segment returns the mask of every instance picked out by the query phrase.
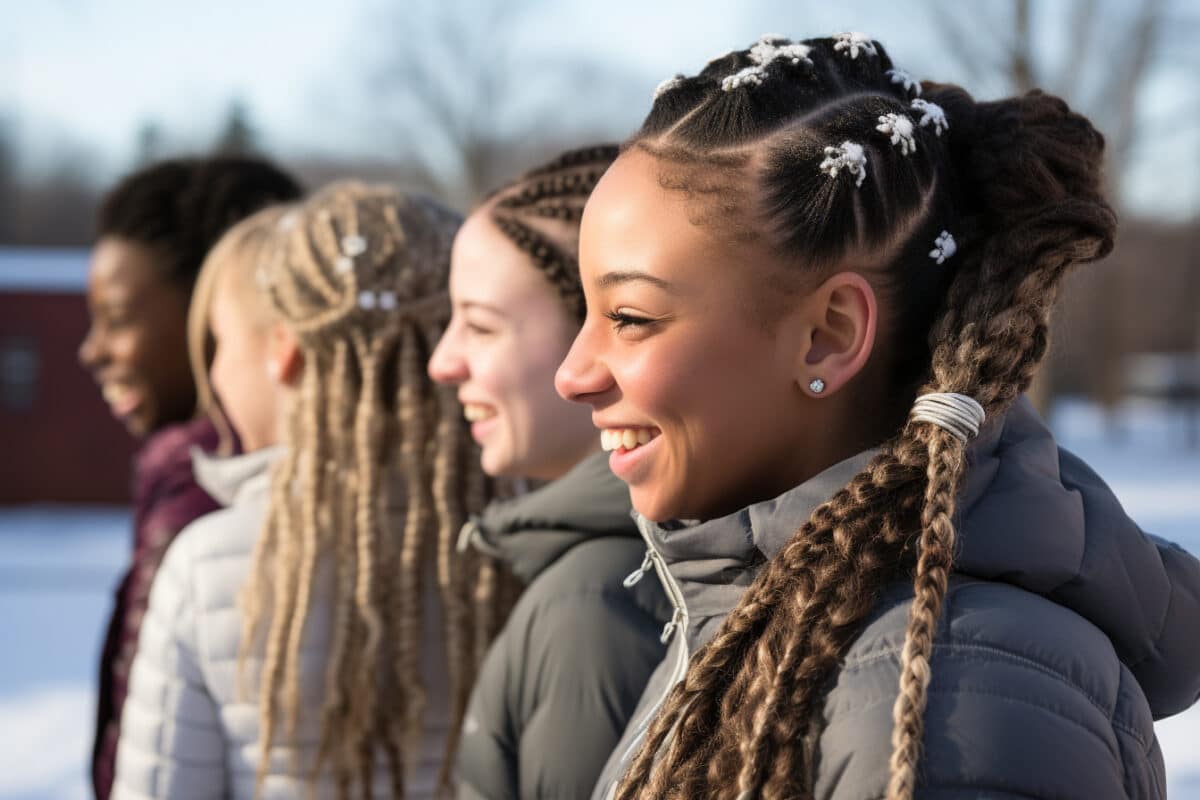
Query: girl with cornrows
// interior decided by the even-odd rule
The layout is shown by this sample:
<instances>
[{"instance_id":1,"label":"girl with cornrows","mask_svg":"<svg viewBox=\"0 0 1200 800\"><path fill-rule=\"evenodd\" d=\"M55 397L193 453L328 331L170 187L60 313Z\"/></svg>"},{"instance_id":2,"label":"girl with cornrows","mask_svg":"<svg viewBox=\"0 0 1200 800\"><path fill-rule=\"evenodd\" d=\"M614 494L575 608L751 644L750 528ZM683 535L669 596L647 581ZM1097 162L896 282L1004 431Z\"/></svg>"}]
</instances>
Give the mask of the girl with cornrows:
<instances>
[{"instance_id":1,"label":"girl with cornrows","mask_svg":"<svg viewBox=\"0 0 1200 800\"><path fill-rule=\"evenodd\" d=\"M677 633L593 796L635 798L1164 797L1164 770L1151 721L1187 709L1200 691L1200 563L1180 549L1142 533L1088 466L1061 448L1022 396L1047 349L1047 314L1066 269L1110 250L1116 221L1101 192L1102 138L1085 119L1043 93L979 104L959 87L913 81L869 36L849 33L802 43L770 36L661 86L649 115L589 199L581 230L581 270L589 315L556 380L562 395L590 405L616 473L628 482L653 565L676 605Z\"/></svg>"},{"instance_id":2,"label":"girl with cornrows","mask_svg":"<svg viewBox=\"0 0 1200 800\"><path fill-rule=\"evenodd\" d=\"M427 357L451 313L446 288L450 246L461 219L429 200L353 183L331 185L299 207L266 210L230 231L205 264L192 306L190 342L202 399L211 410L217 400L246 450L240 458L197 460L197 477L226 508L192 524L169 550L152 593L121 728L115 797L430 797L448 785L457 731L479 661L500 620L500 578L493 558L453 550L467 512L483 507L488 489L453 393L434 386L423 373ZM213 346L211 373L204 371L208 346Z\"/></svg>"},{"instance_id":3,"label":"girl with cornrows","mask_svg":"<svg viewBox=\"0 0 1200 800\"><path fill-rule=\"evenodd\" d=\"M629 590L622 581L638 568L645 552L631 515L629 489L613 475L597 445L587 410L556 395L553 377L585 315L576 257L580 216L589 194L618 152L614 146L569 151L498 190L468 217L454 242L449 286L454 315L429 364L430 375L439 382L455 385L488 475L537 481L539 487L515 499L494 503L463 528L462 547L502 559L526 588L482 666L464 726L457 766L457 795L460 799L587 798L665 649L660 637L671 610L660 588L647 581Z\"/></svg>"}]
</instances>

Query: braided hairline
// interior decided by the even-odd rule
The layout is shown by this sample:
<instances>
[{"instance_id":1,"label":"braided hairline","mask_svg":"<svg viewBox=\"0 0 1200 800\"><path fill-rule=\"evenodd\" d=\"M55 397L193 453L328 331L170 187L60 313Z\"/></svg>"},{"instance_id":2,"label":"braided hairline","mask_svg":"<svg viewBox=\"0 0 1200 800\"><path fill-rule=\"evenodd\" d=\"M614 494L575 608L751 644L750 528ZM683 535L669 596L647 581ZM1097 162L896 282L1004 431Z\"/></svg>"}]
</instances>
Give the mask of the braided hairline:
<instances>
[{"instance_id":1,"label":"braided hairline","mask_svg":"<svg viewBox=\"0 0 1200 800\"><path fill-rule=\"evenodd\" d=\"M607 168L620 152L616 145L601 145L566 152L547 164L531 170L492 195L487 201L490 205L489 217L504 236L533 262L558 292L574 318L582 320L586 312L577 259L579 224L586 201Z\"/></svg>"}]
</instances>

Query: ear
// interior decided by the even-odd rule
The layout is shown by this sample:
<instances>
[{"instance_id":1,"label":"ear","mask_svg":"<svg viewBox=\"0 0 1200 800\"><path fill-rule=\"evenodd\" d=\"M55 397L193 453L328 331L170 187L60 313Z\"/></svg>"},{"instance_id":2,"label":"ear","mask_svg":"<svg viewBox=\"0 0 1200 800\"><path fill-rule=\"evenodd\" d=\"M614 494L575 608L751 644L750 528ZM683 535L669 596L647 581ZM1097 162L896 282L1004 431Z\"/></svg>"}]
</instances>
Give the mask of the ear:
<instances>
[{"instance_id":1,"label":"ear","mask_svg":"<svg viewBox=\"0 0 1200 800\"><path fill-rule=\"evenodd\" d=\"M294 387L298 384L304 368L304 359L298 341L292 331L282 323L278 322L272 324L269 334L267 370L272 379L281 385Z\"/></svg>"},{"instance_id":2,"label":"ear","mask_svg":"<svg viewBox=\"0 0 1200 800\"><path fill-rule=\"evenodd\" d=\"M796 379L802 391L811 396L828 396L847 384L864 368L873 350L878 320L878 310L875 292L868 280L858 272L839 272L825 281L806 299L807 345L795 366ZM818 379L824 384L820 392L812 390L811 383Z\"/></svg>"}]
</instances>

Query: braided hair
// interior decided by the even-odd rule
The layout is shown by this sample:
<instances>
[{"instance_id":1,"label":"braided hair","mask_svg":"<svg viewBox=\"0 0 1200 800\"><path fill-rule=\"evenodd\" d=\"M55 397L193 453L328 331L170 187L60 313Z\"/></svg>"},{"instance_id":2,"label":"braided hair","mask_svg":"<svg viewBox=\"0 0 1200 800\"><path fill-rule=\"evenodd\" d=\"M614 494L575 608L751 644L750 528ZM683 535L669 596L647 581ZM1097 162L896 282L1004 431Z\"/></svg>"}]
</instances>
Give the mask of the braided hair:
<instances>
[{"instance_id":1,"label":"braided hair","mask_svg":"<svg viewBox=\"0 0 1200 800\"><path fill-rule=\"evenodd\" d=\"M991 417L1000 417L1028 386L1048 347L1048 318L1060 280L1069 267L1109 253L1117 220L1101 192L1102 135L1061 100L1035 90L1022 97L978 104L958 86L914 82L894 67L883 46L859 33L795 42L772 36L712 61L697 75L664 83L643 126L627 145L655 156L663 186L689 194L704 225L722 226L730 237L754 236L770 245L795 275L853 262L879 274L896 316L881 337L898 404L907 410L918 393L951 392L973 396ZM899 413L889 436L866 467L803 521L790 541L762 570L712 640L697 652L655 719L618 790L618 798L811 798L815 731L819 730L824 690L887 584L910 579L915 589L901 655L899 693L894 705L888 798L912 798L916 787L934 634L953 566L955 501L966 467L966 444L948 430Z\"/></svg>"},{"instance_id":2,"label":"braided hair","mask_svg":"<svg viewBox=\"0 0 1200 800\"><path fill-rule=\"evenodd\" d=\"M441 773L441 789L446 792L460 725L479 664L504 615L503 578L497 561L477 553L456 554L455 539L468 513L481 510L491 493L452 390L436 386L426 377L424 365L450 315L447 281L450 246L461 219L432 200L400 194L391 189L349 182L331 185L280 218L274 246L259 268L260 287L273 317L282 321L297 339L304 361L300 388L286 418L287 453L273 471L268 515L254 555L255 564L243 594L242 675L248 654L265 653L258 696L262 738L258 779L261 786L276 737L294 742L302 714L301 683L322 679L302 673L302 648L315 582L331 579L333 641L324 661L323 707L319 708L320 736L309 782L331 775L338 797L371 796L380 755L391 773L390 795L404 797L404 772L420 734L425 692L418 658L425 647L444 646L448 668L453 726ZM426 573L435 575L443 631L426 631L422 606Z\"/></svg>"},{"instance_id":3,"label":"braided hair","mask_svg":"<svg viewBox=\"0 0 1200 800\"><path fill-rule=\"evenodd\" d=\"M616 145L597 145L564 152L551 161L531 170L495 192L486 202L491 203L490 218L500 231L522 252L526 255L559 293L572 316L582 323L586 311L577 258L580 221L586 201L605 171L617 157L619 150Z\"/></svg>"}]
</instances>

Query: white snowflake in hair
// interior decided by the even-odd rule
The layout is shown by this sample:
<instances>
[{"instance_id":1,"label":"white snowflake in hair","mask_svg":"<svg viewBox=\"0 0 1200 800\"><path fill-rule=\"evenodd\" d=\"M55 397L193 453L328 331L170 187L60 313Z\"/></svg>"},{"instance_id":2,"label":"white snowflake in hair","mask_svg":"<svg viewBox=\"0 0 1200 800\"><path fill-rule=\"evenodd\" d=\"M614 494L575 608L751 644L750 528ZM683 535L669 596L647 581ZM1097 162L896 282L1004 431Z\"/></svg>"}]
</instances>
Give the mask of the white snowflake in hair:
<instances>
[{"instance_id":1,"label":"white snowflake in hair","mask_svg":"<svg viewBox=\"0 0 1200 800\"><path fill-rule=\"evenodd\" d=\"M377 299L375 294L369 290L363 290L358 297L358 304L360 308L367 310L371 310L377 307Z\"/></svg>"},{"instance_id":2,"label":"white snowflake in hair","mask_svg":"<svg viewBox=\"0 0 1200 800\"><path fill-rule=\"evenodd\" d=\"M394 292L390 291L383 291L378 296L378 304L379 308L385 311L393 311L397 306L397 298Z\"/></svg>"},{"instance_id":3,"label":"white snowflake in hair","mask_svg":"<svg viewBox=\"0 0 1200 800\"><path fill-rule=\"evenodd\" d=\"M729 92L746 85L752 85L756 86L761 85L765 76L765 71L762 66L754 65L743 68L736 73L724 78L721 85L723 91Z\"/></svg>"},{"instance_id":4,"label":"white snowflake in hair","mask_svg":"<svg viewBox=\"0 0 1200 800\"><path fill-rule=\"evenodd\" d=\"M763 37L758 43L750 48L750 58L757 64L765 68L777 59L785 59L793 65L798 65L803 61L811 66L812 62L809 56L812 48L800 43L776 45L768 41L768 37ZM784 37L770 37L780 39Z\"/></svg>"},{"instance_id":5,"label":"white snowflake in hair","mask_svg":"<svg viewBox=\"0 0 1200 800\"><path fill-rule=\"evenodd\" d=\"M344 254L353 258L363 254L367 248L367 241L362 235L345 235L341 241L341 247Z\"/></svg>"},{"instance_id":6,"label":"white snowflake in hair","mask_svg":"<svg viewBox=\"0 0 1200 800\"><path fill-rule=\"evenodd\" d=\"M954 237L947 231L943 230L941 234L935 239L935 248L929 253L929 257L936 260L936 263L940 265L948 258L952 256L956 253L957 246Z\"/></svg>"},{"instance_id":7,"label":"white snowflake in hair","mask_svg":"<svg viewBox=\"0 0 1200 800\"><path fill-rule=\"evenodd\" d=\"M853 61L862 52L873 56L877 55L877 50L870 36L864 33L851 31L836 34L837 41L834 45L834 50L838 52L845 51Z\"/></svg>"},{"instance_id":8,"label":"white snowflake in hair","mask_svg":"<svg viewBox=\"0 0 1200 800\"><path fill-rule=\"evenodd\" d=\"M906 71L900 68L888 69L886 73L890 78L892 84L902 84L904 90L912 92L919 97L922 90L919 81Z\"/></svg>"},{"instance_id":9,"label":"white snowflake in hair","mask_svg":"<svg viewBox=\"0 0 1200 800\"><path fill-rule=\"evenodd\" d=\"M352 271L354 266L353 259L348 256L339 256L335 262L335 269L340 273L348 273Z\"/></svg>"},{"instance_id":10,"label":"white snowflake in hair","mask_svg":"<svg viewBox=\"0 0 1200 800\"><path fill-rule=\"evenodd\" d=\"M912 120L906 115L891 113L878 117L877 131L890 135L891 144L900 146L901 154L905 156L916 150L917 145L914 135L914 126Z\"/></svg>"},{"instance_id":11,"label":"white snowflake in hair","mask_svg":"<svg viewBox=\"0 0 1200 800\"><path fill-rule=\"evenodd\" d=\"M684 81L684 76L680 74L676 75L661 82L656 88L652 98L656 101L664 94L678 87Z\"/></svg>"},{"instance_id":12,"label":"white snowflake in hair","mask_svg":"<svg viewBox=\"0 0 1200 800\"><path fill-rule=\"evenodd\" d=\"M824 149L825 158L819 166L819 170L835 178L843 168L856 177L856 187L860 187L866 177L866 167L867 161L864 149L861 145L850 141L845 141L837 147L828 147Z\"/></svg>"},{"instance_id":13,"label":"white snowflake in hair","mask_svg":"<svg viewBox=\"0 0 1200 800\"><path fill-rule=\"evenodd\" d=\"M940 136L944 130L948 130L949 126L944 110L937 104L919 98L912 100L911 107L922 114L918 122L921 127L932 124L936 135Z\"/></svg>"}]
</instances>

